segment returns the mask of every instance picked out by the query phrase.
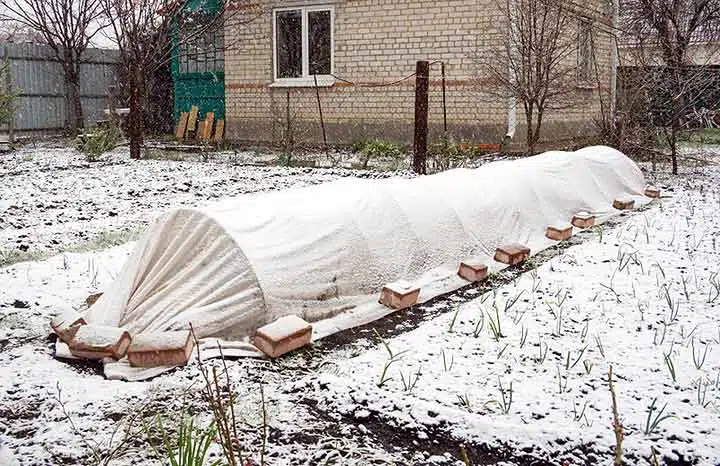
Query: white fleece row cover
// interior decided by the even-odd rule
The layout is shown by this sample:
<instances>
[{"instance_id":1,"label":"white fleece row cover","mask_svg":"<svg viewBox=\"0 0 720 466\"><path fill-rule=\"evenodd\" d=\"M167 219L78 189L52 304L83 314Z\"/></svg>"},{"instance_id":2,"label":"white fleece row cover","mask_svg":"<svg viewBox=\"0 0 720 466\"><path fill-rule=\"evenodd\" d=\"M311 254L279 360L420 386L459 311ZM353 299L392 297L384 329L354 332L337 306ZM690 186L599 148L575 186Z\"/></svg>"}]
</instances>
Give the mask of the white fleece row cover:
<instances>
[{"instance_id":1,"label":"white fleece row cover","mask_svg":"<svg viewBox=\"0 0 720 466\"><path fill-rule=\"evenodd\" d=\"M412 179L363 180L344 179L320 185L233 198L204 208L173 210L160 217L138 243L117 280L86 313L88 323L123 327L133 334L186 328L191 322L206 354L222 344L225 355L260 355L249 342L257 328L291 313L313 323L315 340L344 329L370 322L391 312L376 302L382 286L399 278L422 286L421 302L468 284L457 276L458 262L472 258L487 263L493 271L501 267L491 260L497 246L508 243L527 244L534 253L552 244L544 235L547 225L566 226L577 211L593 212L601 220L613 214L612 200L621 197L635 198L641 204L645 180L636 164L615 149L599 146L571 152L549 152L520 160L492 162L477 169L458 169ZM136 370L123 361L105 364L107 377L136 380L156 375L160 370Z\"/></svg>"}]
</instances>

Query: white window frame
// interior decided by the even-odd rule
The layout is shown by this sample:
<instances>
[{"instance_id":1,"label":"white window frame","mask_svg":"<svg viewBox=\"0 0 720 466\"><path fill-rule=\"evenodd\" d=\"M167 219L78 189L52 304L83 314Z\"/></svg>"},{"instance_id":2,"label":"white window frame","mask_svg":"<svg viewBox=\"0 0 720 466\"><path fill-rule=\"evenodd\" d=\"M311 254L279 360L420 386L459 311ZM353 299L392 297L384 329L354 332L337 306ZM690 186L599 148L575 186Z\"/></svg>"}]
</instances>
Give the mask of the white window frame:
<instances>
[{"instance_id":1,"label":"white window frame","mask_svg":"<svg viewBox=\"0 0 720 466\"><path fill-rule=\"evenodd\" d=\"M334 6L330 5L315 5L311 6L301 6L277 8L272 10L273 56L273 80L272 87L315 87L315 80L314 76L309 74L309 32L308 13L316 11L330 11L330 46L331 74L327 75L317 75L317 82L319 87L327 87L332 86L335 82L333 75L335 72L335 36L334 23L335 17ZM302 59L302 76L297 78L278 78L277 35L277 13L284 11L301 11Z\"/></svg>"}]
</instances>

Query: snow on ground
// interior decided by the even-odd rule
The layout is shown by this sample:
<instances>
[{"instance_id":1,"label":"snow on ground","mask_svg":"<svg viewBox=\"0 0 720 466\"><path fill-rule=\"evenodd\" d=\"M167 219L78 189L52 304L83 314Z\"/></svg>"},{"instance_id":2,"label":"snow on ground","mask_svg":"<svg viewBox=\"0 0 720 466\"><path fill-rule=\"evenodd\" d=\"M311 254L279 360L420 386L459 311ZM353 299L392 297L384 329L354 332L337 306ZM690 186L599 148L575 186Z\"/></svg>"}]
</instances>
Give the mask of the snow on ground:
<instances>
[{"instance_id":1,"label":"snow on ground","mask_svg":"<svg viewBox=\"0 0 720 466\"><path fill-rule=\"evenodd\" d=\"M57 251L89 243L119 243L135 236L138 230L169 208L179 206L197 206L220 198L270 190L321 183L348 176L388 176L382 173L354 171L345 169L325 169L246 166L254 157L247 153L213 156L208 162L155 160L130 161L126 148L118 149L99 162L87 163L84 156L73 149L53 147L28 148L3 156L0 160L0 233L0 260L4 254L37 253Z\"/></svg>"},{"instance_id":2,"label":"snow on ground","mask_svg":"<svg viewBox=\"0 0 720 466\"><path fill-rule=\"evenodd\" d=\"M607 371L612 364L620 417L625 429L626 464L647 464L652 446L658 450L661 464L715 465L720 455L720 285L719 273L720 168L711 165L676 178L661 177L658 181L667 197L608 226L581 234L580 239L516 279L497 277L492 292L477 286L408 311L417 323L389 329L388 320L377 322L378 335L366 327L345 340L342 335L274 362L243 360L228 362L228 372L239 394L238 414L245 449L259 460L261 411L259 388L262 384L269 422L266 463L274 465L335 464L462 464L461 443L474 464L609 464L614 443ZM96 365L53 360L47 335L49 318L67 309L80 307L87 294L107 287L132 247L128 244L104 250L57 255L44 261L19 263L0 269L0 431L23 465L92 464L127 437L113 464L155 464L144 433L137 423L129 436L115 432L128 416L161 414L169 425L183 408L207 424L209 411L201 395L202 381L195 364L144 383L105 381ZM24 183L34 194L23 198L31 219L45 215L28 201L48 203L41 187L31 188L33 181L85 186L93 179L120 179L123 169L138 190L168 176L163 186L170 190L190 174L203 174L207 186L233 169L227 165L152 161L77 168L83 162L67 150L67 170L43 174L31 165L14 169L12 188L20 196ZM94 189L89 195L133 225L149 220L164 203L205 201L191 193L162 193L137 197L112 196L113 185ZM236 173L235 192L323 180L326 172L244 167ZM80 204L67 191L63 196L65 216ZM112 218L103 216L95 231L115 228ZM77 218L67 223L68 231L93 225ZM3 234L13 238L16 232L3 225ZM28 237L43 230L29 225ZM650 424L647 411L656 398ZM219 197L225 188L213 188ZM65 238L62 224L56 231Z\"/></svg>"},{"instance_id":3,"label":"snow on ground","mask_svg":"<svg viewBox=\"0 0 720 466\"><path fill-rule=\"evenodd\" d=\"M688 176L683 184L665 189L666 199L614 228L603 231L511 283L457 307L412 331L387 340L378 347L307 379L308 387L314 387L324 409L362 418L370 418L432 438L440 430L460 443L504 445L547 459L567 459L572 464L585 464L592 455L605 464L615 443L607 379L609 366L613 366L620 414L625 430L626 455L636 464L655 447L663 457L712 465L720 458L720 248L718 169L714 168L704 177Z\"/></svg>"}]
</instances>

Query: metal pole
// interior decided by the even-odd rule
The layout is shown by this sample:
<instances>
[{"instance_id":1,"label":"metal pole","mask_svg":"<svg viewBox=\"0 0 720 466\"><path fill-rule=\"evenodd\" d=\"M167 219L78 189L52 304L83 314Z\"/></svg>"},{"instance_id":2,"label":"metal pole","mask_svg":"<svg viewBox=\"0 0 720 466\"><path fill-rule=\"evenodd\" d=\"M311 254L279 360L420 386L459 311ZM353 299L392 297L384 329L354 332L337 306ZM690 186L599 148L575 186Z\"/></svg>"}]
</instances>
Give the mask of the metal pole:
<instances>
[{"instance_id":1,"label":"metal pole","mask_svg":"<svg viewBox=\"0 0 720 466\"><path fill-rule=\"evenodd\" d=\"M426 174L427 143L428 133L428 102L429 80L429 61L418 61L416 67L415 112L414 145L413 170L419 174Z\"/></svg>"},{"instance_id":2,"label":"metal pole","mask_svg":"<svg viewBox=\"0 0 720 466\"><path fill-rule=\"evenodd\" d=\"M323 138L325 150L327 155L329 156L328 151L329 153L323 115L320 97L318 84L317 79L317 75L313 75L314 79L316 94L318 108Z\"/></svg>"},{"instance_id":3,"label":"metal pole","mask_svg":"<svg viewBox=\"0 0 720 466\"><path fill-rule=\"evenodd\" d=\"M287 160L289 165L291 150L292 152L292 130L291 126L290 103L290 90L287 90L286 93L286 153Z\"/></svg>"}]
</instances>

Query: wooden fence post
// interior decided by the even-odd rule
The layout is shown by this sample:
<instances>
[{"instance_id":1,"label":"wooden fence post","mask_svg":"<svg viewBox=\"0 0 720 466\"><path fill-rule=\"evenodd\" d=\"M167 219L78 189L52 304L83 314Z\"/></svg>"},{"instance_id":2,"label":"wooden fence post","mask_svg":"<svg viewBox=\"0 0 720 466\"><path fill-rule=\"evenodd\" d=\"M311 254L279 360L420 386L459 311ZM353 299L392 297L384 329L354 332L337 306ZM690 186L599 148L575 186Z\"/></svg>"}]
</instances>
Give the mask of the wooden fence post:
<instances>
[{"instance_id":1,"label":"wooden fence post","mask_svg":"<svg viewBox=\"0 0 720 466\"><path fill-rule=\"evenodd\" d=\"M416 67L415 107L414 145L413 160L413 168L416 174L426 174L427 143L428 135L428 102L429 80L429 61L418 61Z\"/></svg>"}]
</instances>

